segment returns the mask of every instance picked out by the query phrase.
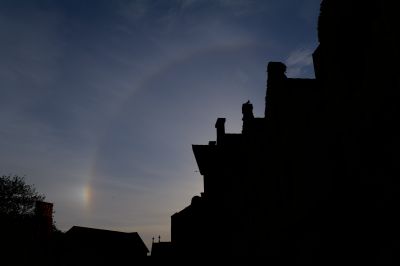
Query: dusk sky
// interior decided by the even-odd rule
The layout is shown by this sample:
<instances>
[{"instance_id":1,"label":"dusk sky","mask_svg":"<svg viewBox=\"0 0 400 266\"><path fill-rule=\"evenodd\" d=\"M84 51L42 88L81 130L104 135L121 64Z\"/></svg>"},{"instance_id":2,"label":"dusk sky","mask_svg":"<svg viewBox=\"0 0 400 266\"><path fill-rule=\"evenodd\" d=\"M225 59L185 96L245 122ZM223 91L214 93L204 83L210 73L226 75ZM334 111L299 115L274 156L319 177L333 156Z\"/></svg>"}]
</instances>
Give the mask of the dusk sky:
<instances>
[{"instance_id":1,"label":"dusk sky","mask_svg":"<svg viewBox=\"0 0 400 266\"><path fill-rule=\"evenodd\" d=\"M203 184L191 148L191 144L205 144L216 138L214 125L217 117L225 117L227 132L239 133L241 129L241 104L249 100L253 103L255 116L263 117L266 77L266 66L269 61L283 61L288 67L287 76L292 77L314 77L311 54L317 45L317 22L320 0L146 0L142 1L36 0L0 0L0 174L26 175L26 181L46 196L47 201L54 203L56 226L64 231L76 225L115 230L138 232L150 249L151 237L161 235L161 241L170 241L170 217L190 204L191 198L203 192Z\"/></svg>"}]
</instances>

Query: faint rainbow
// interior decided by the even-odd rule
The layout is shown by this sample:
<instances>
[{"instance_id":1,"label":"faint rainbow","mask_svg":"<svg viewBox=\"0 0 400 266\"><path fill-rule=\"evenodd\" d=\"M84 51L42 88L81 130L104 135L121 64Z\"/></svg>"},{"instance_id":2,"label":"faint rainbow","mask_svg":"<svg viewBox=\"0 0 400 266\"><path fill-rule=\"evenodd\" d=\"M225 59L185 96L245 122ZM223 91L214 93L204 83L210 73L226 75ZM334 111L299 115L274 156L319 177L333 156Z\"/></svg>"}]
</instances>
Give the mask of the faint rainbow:
<instances>
[{"instance_id":1,"label":"faint rainbow","mask_svg":"<svg viewBox=\"0 0 400 266\"><path fill-rule=\"evenodd\" d=\"M114 105L115 107L110 113L107 120L112 121L120 112L123 108L138 91L147 87L148 83L163 75L167 71L175 67L195 58L220 51L224 51L228 50L233 51L244 49L252 49L261 45L254 42L243 42L236 44L230 44L216 45L200 49L194 49L165 63L160 65L157 69L146 75L122 97L122 101ZM93 182L99 174L97 170L98 166L98 158L99 160L101 146L103 141L107 135L109 126L105 125L99 132L95 149L88 169L89 173L83 190L85 207L90 210L94 200L95 192L93 188Z\"/></svg>"}]
</instances>

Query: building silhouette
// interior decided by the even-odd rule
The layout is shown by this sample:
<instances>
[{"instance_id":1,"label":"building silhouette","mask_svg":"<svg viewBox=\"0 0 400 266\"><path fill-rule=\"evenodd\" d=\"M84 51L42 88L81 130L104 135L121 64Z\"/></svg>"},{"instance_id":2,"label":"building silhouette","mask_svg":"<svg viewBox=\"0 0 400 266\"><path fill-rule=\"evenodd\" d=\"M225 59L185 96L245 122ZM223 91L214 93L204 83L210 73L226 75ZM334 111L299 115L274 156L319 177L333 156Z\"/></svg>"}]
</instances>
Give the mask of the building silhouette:
<instances>
[{"instance_id":1,"label":"building silhouette","mask_svg":"<svg viewBox=\"0 0 400 266\"><path fill-rule=\"evenodd\" d=\"M268 75L264 117L254 117L251 103L247 102L242 105L243 125L241 134L225 133L225 118L218 118L216 122L216 141L211 141L206 145L193 145L193 150L200 172L204 179L204 192L199 196L194 196L190 205L171 217L171 245L176 256L197 258L218 257L230 259L237 257L266 257L269 261L290 262L392 262L397 260L400 249L399 219L397 213L400 201L399 170L400 164L399 99L400 90L399 59L399 18L393 1L324 0L321 4L321 11L318 24L318 34L319 44L313 55L315 79L288 78L285 74L286 66L279 62L270 62L267 69Z\"/></svg>"},{"instance_id":2,"label":"building silhouette","mask_svg":"<svg viewBox=\"0 0 400 266\"><path fill-rule=\"evenodd\" d=\"M0 261L5 265L113 265L132 264L141 265L147 263L149 250L137 232L130 233L85 227L78 226L74 226L65 233L58 230L55 226L53 220L53 203L40 201L36 201L33 215L22 217L2 216L0 220L1 250L1 257Z\"/></svg>"},{"instance_id":3,"label":"building silhouette","mask_svg":"<svg viewBox=\"0 0 400 266\"><path fill-rule=\"evenodd\" d=\"M172 258L174 255L174 251L172 243L168 241L166 243L165 241L161 242L161 237L159 236L158 242L155 242L154 240L154 236L153 238L151 250L151 258L155 258L156 259L161 258L159 259Z\"/></svg>"},{"instance_id":4,"label":"building silhouette","mask_svg":"<svg viewBox=\"0 0 400 266\"><path fill-rule=\"evenodd\" d=\"M134 232L130 233L78 226L74 226L64 234L61 244L62 245L61 252L57 258L57 264L66 265L111 265L144 263L147 257L148 249L141 238L138 233Z\"/></svg>"}]
</instances>

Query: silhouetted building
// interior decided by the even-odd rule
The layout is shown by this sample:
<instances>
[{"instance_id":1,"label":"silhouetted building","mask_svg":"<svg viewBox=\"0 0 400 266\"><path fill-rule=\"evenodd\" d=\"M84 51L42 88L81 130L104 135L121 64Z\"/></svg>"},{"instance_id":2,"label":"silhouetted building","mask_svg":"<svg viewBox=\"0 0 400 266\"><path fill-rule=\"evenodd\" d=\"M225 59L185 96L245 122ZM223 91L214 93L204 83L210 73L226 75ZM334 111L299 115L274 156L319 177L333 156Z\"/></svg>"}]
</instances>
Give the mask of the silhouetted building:
<instances>
[{"instance_id":1,"label":"silhouetted building","mask_svg":"<svg viewBox=\"0 0 400 266\"><path fill-rule=\"evenodd\" d=\"M74 264L91 265L95 265L107 263L114 265L117 263L129 263L133 264L139 260L141 262L147 257L148 249L137 232L130 233L75 226L74 226L65 233L63 244L64 253L63 257L64 263L72 265Z\"/></svg>"},{"instance_id":2,"label":"silhouetted building","mask_svg":"<svg viewBox=\"0 0 400 266\"><path fill-rule=\"evenodd\" d=\"M151 256L152 258L161 259L170 258L174 256L174 250L173 246L171 242L164 242L158 241L160 242L154 242L153 240L151 251Z\"/></svg>"},{"instance_id":3,"label":"silhouetted building","mask_svg":"<svg viewBox=\"0 0 400 266\"><path fill-rule=\"evenodd\" d=\"M322 2L318 27L319 45L313 55L316 79L297 79L285 77L286 66L279 62L269 62L268 70L265 117L259 118L254 117L250 101L242 105L243 127L241 135L225 133L225 118L218 118L215 125L217 133L216 141L210 141L208 145L193 145L193 151L201 174L204 178L204 193L193 198L190 206L172 216L171 237L177 256L208 257L220 256L226 258L264 256L271 260L291 262L388 262L396 259L400 251L399 217L395 214L400 202L400 152L399 111L400 77L397 64L399 57L399 19L393 1L362 1L326 0Z\"/></svg>"},{"instance_id":4,"label":"silhouetted building","mask_svg":"<svg viewBox=\"0 0 400 266\"><path fill-rule=\"evenodd\" d=\"M43 238L50 238L54 230L53 219L53 204L51 203L41 201L37 201L35 204L35 215L37 230L38 234Z\"/></svg>"}]
</instances>

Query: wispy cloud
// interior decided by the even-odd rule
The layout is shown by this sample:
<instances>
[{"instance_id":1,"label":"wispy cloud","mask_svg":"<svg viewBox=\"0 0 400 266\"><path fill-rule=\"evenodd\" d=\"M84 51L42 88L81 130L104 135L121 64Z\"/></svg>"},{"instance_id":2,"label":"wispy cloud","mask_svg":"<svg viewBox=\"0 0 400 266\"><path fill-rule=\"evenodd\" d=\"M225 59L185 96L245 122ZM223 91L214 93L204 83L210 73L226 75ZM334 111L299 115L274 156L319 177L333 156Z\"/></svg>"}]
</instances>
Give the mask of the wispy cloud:
<instances>
[{"instance_id":1,"label":"wispy cloud","mask_svg":"<svg viewBox=\"0 0 400 266\"><path fill-rule=\"evenodd\" d=\"M315 14L317 14L320 6L321 0L302 0L298 10L298 16L305 21L311 26L315 26L316 20Z\"/></svg>"},{"instance_id":2,"label":"wispy cloud","mask_svg":"<svg viewBox=\"0 0 400 266\"><path fill-rule=\"evenodd\" d=\"M120 3L120 6L119 11L122 16L136 20L139 20L145 17L149 11L150 5L150 1L142 0L138 0L136 1L131 1L126 3L124 2Z\"/></svg>"},{"instance_id":3,"label":"wispy cloud","mask_svg":"<svg viewBox=\"0 0 400 266\"><path fill-rule=\"evenodd\" d=\"M288 76L293 77L304 75L309 69L313 62L312 59L312 50L307 48L301 48L295 50L291 52L285 61L285 65L286 64L288 69L287 72Z\"/></svg>"}]
</instances>

